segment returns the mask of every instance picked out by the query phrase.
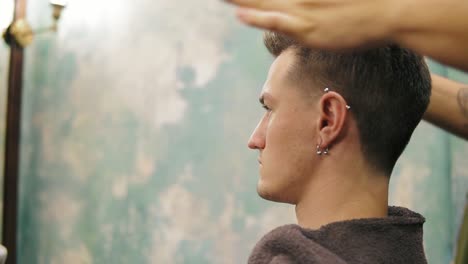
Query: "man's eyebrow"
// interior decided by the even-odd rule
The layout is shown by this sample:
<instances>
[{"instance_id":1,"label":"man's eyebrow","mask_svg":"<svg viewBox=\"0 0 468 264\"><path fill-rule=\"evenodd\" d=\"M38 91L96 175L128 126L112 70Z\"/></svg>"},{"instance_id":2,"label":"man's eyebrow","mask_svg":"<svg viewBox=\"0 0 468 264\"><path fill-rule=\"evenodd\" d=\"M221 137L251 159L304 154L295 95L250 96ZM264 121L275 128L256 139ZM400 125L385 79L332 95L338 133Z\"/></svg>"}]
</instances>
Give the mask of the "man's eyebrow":
<instances>
[{"instance_id":1,"label":"man's eyebrow","mask_svg":"<svg viewBox=\"0 0 468 264\"><path fill-rule=\"evenodd\" d=\"M259 97L259 101L261 105L264 105L264 95L263 94Z\"/></svg>"}]
</instances>

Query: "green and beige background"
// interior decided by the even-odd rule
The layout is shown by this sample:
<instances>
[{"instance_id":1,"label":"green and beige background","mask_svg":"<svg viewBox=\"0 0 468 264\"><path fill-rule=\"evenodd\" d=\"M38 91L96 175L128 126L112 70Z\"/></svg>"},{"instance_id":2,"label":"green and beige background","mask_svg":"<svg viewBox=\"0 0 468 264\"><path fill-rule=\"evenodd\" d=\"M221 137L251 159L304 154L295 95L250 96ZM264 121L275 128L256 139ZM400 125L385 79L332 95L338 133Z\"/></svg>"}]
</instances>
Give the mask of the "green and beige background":
<instances>
[{"instance_id":1,"label":"green and beige background","mask_svg":"<svg viewBox=\"0 0 468 264\"><path fill-rule=\"evenodd\" d=\"M236 22L231 9L218 0L78 0L72 1L64 12L58 33L37 36L25 55L20 172L19 245L19 263L69 263L245 263L252 246L264 234L277 225L294 222L294 207L262 201L256 194L257 168L256 153L247 149L246 142L262 111L256 100L272 59L263 47L260 32L245 27ZM392 175L390 203L409 207L425 215L424 241L429 263L449 263L452 256L468 188L468 144L422 121ZM0 43L0 135L3 140L9 48ZM32 26L39 27L51 23L48 0L28 0L27 17ZM456 80L468 82L468 76L431 62L432 70ZM11 16L12 0L0 0L0 20L5 27Z\"/></svg>"}]
</instances>

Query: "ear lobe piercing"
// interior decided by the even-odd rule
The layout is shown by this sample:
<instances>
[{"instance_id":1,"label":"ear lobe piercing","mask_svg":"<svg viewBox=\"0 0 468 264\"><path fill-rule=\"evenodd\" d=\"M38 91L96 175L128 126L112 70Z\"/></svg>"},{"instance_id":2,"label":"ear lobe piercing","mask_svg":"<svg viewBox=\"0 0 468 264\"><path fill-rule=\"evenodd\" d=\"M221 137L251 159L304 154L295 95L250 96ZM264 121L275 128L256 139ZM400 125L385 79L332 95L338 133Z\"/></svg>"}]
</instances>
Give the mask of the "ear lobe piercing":
<instances>
[{"instance_id":1,"label":"ear lobe piercing","mask_svg":"<svg viewBox=\"0 0 468 264\"><path fill-rule=\"evenodd\" d=\"M317 145L317 152L316 150L317 155L320 155L318 156L322 155L322 150L321 152L320 147L321 146Z\"/></svg>"},{"instance_id":2,"label":"ear lobe piercing","mask_svg":"<svg viewBox=\"0 0 468 264\"><path fill-rule=\"evenodd\" d=\"M320 149L320 145L317 145L317 147L316 154L320 156L323 155L329 155L329 149L328 147L323 150Z\"/></svg>"},{"instance_id":3,"label":"ear lobe piercing","mask_svg":"<svg viewBox=\"0 0 468 264\"><path fill-rule=\"evenodd\" d=\"M323 154L325 155L328 155L329 153L329 148L328 147L324 150Z\"/></svg>"},{"instance_id":4,"label":"ear lobe piercing","mask_svg":"<svg viewBox=\"0 0 468 264\"><path fill-rule=\"evenodd\" d=\"M329 149L327 146L323 151L321 148L322 141L321 139L320 144L317 144L316 149L316 154L320 156L323 155L328 155L329 153Z\"/></svg>"}]
</instances>

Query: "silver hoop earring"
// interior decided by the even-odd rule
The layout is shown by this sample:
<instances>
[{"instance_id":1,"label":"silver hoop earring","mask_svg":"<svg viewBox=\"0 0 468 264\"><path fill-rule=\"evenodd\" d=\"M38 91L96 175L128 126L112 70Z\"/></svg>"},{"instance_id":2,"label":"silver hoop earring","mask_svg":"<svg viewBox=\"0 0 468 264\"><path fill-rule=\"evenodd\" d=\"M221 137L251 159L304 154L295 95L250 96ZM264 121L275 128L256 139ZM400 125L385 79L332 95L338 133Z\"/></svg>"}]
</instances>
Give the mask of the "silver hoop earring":
<instances>
[{"instance_id":1,"label":"silver hoop earring","mask_svg":"<svg viewBox=\"0 0 468 264\"><path fill-rule=\"evenodd\" d=\"M321 146L317 145L317 149L316 154L320 156L321 154L322 156L322 150L321 152L320 147Z\"/></svg>"}]
</instances>

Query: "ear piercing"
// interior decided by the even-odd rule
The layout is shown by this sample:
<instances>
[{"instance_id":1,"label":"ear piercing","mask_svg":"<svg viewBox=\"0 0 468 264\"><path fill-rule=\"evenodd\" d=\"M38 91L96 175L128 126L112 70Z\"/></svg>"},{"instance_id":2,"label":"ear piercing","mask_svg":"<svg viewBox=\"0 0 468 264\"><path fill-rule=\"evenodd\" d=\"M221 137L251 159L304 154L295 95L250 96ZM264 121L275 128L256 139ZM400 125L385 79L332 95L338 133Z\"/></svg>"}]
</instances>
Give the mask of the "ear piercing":
<instances>
[{"instance_id":1,"label":"ear piercing","mask_svg":"<svg viewBox=\"0 0 468 264\"><path fill-rule=\"evenodd\" d=\"M327 93L331 91L328 87L324 89L324 92ZM346 109L348 110L352 108L348 105L346 105Z\"/></svg>"},{"instance_id":2,"label":"ear piercing","mask_svg":"<svg viewBox=\"0 0 468 264\"><path fill-rule=\"evenodd\" d=\"M328 147L323 150L321 150L319 145L317 145L317 152L316 150L317 155L321 156L322 155L328 155L329 153L329 149Z\"/></svg>"},{"instance_id":3,"label":"ear piercing","mask_svg":"<svg viewBox=\"0 0 468 264\"><path fill-rule=\"evenodd\" d=\"M327 147L323 150L321 149L322 139L319 145L318 143L316 149L316 154L320 156L323 155L328 155L329 153L329 148Z\"/></svg>"}]
</instances>

